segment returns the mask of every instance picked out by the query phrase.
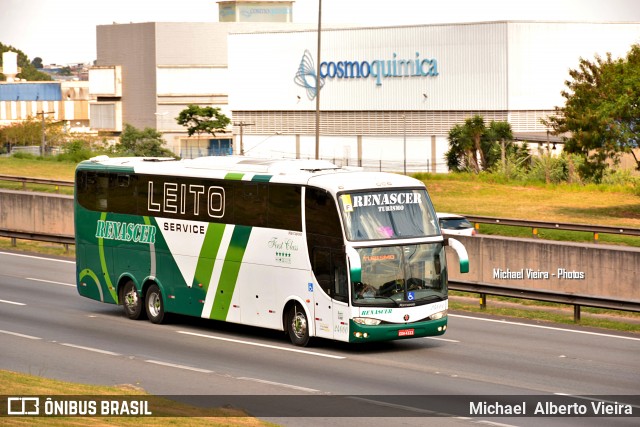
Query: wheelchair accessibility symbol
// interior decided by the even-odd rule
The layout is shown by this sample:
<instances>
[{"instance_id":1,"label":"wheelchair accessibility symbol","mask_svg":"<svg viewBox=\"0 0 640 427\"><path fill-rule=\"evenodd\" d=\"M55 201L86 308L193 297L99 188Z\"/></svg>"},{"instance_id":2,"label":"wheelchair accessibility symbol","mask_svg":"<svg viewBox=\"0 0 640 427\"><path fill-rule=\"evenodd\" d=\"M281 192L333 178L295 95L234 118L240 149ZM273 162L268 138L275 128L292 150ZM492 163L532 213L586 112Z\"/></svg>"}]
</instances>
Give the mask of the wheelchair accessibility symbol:
<instances>
[{"instance_id":1,"label":"wheelchair accessibility symbol","mask_svg":"<svg viewBox=\"0 0 640 427\"><path fill-rule=\"evenodd\" d=\"M407 297L408 301L414 301L415 299L415 293L413 292L408 292Z\"/></svg>"}]
</instances>

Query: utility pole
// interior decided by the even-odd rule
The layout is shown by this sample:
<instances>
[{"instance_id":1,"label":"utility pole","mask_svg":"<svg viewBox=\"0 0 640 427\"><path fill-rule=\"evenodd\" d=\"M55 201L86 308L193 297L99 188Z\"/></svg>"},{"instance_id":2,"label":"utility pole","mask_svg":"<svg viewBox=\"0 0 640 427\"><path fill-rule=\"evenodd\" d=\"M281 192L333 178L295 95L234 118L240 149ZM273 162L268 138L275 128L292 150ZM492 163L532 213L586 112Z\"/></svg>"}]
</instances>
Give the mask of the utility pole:
<instances>
[{"instance_id":1,"label":"utility pole","mask_svg":"<svg viewBox=\"0 0 640 427\"><path fill-rule=\"evenodd\" d=\"M42 128L41 135L41 156L45 156L46 152L45 151L46 140L45 135L45 114L52 114L56 113L52 111L47 112L41 111L42 112L37 112L36 115L40 115L41 117Z\"/></svg>"},{"instance_id":2,"label":"utility pole","mask_svg":"<svg viewBox=\"0 0 640 427\"><path fill-rule=\"evenodd\" d=\"M319 0L318 5L318 18L317 41L317 56L316 79L315 87L316 91L315 122L315 159L319 159L320 143L320 92L321 86L320 82L321 46L321 28L322 6L322 0Z\"/></svg>"},{"instance_id":3,"label":"utility pole","mask_svg":"<svg viewBox=\"0 0 640 427\"><path fill-rule=\"evenodd\" d=\"M246 126L252 126L256 124L254 123L246 123L242 121L238 122L234 122L233 125L235 126L239 126L240 128L240 155L244 155L243 138L243 128Z\"/></svg>"}]
</instances>

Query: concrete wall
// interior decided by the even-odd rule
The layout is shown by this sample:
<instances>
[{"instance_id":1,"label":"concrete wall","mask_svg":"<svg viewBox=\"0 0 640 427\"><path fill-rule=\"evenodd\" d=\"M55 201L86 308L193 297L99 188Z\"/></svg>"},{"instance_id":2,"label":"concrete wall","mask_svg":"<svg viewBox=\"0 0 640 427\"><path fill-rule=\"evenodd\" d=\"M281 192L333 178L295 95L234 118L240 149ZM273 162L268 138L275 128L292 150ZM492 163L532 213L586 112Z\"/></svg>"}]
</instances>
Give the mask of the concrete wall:
<instances>
[{"instance_id":1,"label":"concrete wall","mask_svg":"<svg viewBox=\"0 0 640 427\"><path fill-rule=\"evenodd\" d=\"M640 271L640 248L583 243L558 242L536 239L509 238L493 236L483 236L465 237L455 237L464 244L469 254L470 270L468 274L460 274L457 257L453 251L448 250L449 276L450 280L456 280L486 283L498 286L513 287L528 290L540 290L568 294L616 299L627 301L640 302L640 281L637 276Z\"/></svg>"},{"instance_id":2,"label":"concrete wall","mask_svg":"<svg viewBox=\"0 0 640 427\"><path fill-rule=\"evenodd\" d=\"M27 232L70 236L74 236L73 200L72 196L5 190L0 190L0 229Z\"/></svg>"}]
</instances>

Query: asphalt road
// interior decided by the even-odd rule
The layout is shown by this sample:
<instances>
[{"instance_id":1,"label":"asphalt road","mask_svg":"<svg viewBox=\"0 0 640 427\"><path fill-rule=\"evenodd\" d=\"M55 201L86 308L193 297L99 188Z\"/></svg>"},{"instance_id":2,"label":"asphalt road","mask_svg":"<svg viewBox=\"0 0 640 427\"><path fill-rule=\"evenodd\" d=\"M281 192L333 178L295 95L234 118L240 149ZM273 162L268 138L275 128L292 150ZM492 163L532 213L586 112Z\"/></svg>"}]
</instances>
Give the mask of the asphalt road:
<instances>
[{"instance_id":1,"label":"asphalt road","mask_svg":"<svg viewBox=\"0 0 640 427\"><path fill-rule=\"evenodd\" d=\"M287 425L461 425L495 423L503 425L637 425L638 418L515 418L483 416L442 418L427 417L408 400L396 405L381 402L383 396L396 395L478 395L478 401L494 395L570 395L584 397L586 403L590 396L640 395L640 335L532 322L523 322L459 313L450 315L448 333L440 337L356 346L320 340L303 349L292 346L283 333L199 319L176 317L170 324L160 325L126 319L120 307L100 303L79 296L75 288L75 265L72 261L0 252L0 369L89 384L132 384L158 395L291 395L292 414L296 414L294 396L359 396L353 403L371 405L371 418L335 418L323 417L305 418L259 417ZM414 409L416 416L389 419L381 416Z\"/></svg>"}]
</instances>

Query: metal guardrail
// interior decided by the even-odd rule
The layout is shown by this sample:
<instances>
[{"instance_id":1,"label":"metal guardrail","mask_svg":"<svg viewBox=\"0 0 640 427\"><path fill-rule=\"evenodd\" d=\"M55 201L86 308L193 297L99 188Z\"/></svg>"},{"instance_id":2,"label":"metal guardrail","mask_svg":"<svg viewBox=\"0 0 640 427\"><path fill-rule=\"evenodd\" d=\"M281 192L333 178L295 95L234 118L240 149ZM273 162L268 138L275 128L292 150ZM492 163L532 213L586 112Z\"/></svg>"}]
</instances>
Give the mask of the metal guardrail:
<instances>
[{"instance_id":1,"label":"metal guardrail","mask_svg":"<svg viewBox=\"0 0 640 427\"><path fill-rule=\"evenodd\" d=\"M510 219L469 215L463 215L470 221L476 223L493 224L497 225L529 227L533 229L532 235L537 236L537 228L545 229L549 229L573 231L578 231L594 233L594 241L598 239L598 234L612 234L623 235L640 236L640 229L626 227L604 226L597 225L579 224L526 220Z\"/></svg>"},{"instance_id":2,"label":"metal guardrail","mask_svg":"<svg viewBox=\"0 0 640 427\"><path fill-rule=\"evenodd\" d=\"M16 239L30 240L42 242L56 243L64 245L66 251L68 252L69 248L69 245L75 245L75 240L74 236L63 236L51 234L26 232L13 230L0 229L0 237L10 238L11 240L12 246L16 247Z\"/></svg>"},{"instance_id":3,"label":"metal guardrail","mask_svg":"<svg viewBox=\"0 0 640 427\"><path fill-rule=\"evenodd\" d=\"M580 310L581 306L624 311L640 312L640 303L606 298L601 298L571 294L565 294L547 291L537 290L524 290L520 288L504 286L497 286L492 284L475 282L461 281L449 281L449 289L457 291L476 293L480 295L481 302L480 304L482 308L486 308L486 295L491 295L524 299L528 299L547 302L566 304L574 306L574 322L580 322Z\"/></svg>"},{"instance_id":4,"label":"metal guardrail","mask_svg":"<svg viewBox=\"0 0 640 427\"><path fill-rule=\"evenodd\" d=\"M26 191L26 184L28 183L35 184L50 185L58 187L64 186L65 187L74 187L74 181L69 181L46 179L14 176L8 175L0 175L0 181L22 182L22 189ZM59 190L56 188L56 192Z\"/></svg>"}]
</instances>

